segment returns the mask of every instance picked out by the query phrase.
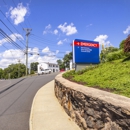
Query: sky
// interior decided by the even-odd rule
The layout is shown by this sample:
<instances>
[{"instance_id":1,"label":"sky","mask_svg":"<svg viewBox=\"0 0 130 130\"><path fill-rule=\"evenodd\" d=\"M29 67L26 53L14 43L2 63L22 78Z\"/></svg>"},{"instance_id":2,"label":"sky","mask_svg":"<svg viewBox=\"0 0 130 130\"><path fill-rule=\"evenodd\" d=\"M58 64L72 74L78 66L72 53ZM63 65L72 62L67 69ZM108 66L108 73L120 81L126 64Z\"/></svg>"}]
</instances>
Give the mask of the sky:
<instances>
[{"instance_id":1,"label":"sky","mask_svg":"<svg viewBox=\"0 0 130 130\"><path fill-rule=\"evenodd\" d=\"M130 9L130 0L0 0L0 68L5 68L11 64L22 63L26 63L25 53L26 49L26 32L29 28L28 43L28 68L32 62L38 62L40 63L45 62L56 63L57 60L63 58L65 54L72 52L72 48L71 44L74 39L80 39L94 41L98 41L100 45L100 51L101 49L101 45L119 47L120 42L126 38L130 32L130 19L129 15Z\"/></svg>"}]
</instances>

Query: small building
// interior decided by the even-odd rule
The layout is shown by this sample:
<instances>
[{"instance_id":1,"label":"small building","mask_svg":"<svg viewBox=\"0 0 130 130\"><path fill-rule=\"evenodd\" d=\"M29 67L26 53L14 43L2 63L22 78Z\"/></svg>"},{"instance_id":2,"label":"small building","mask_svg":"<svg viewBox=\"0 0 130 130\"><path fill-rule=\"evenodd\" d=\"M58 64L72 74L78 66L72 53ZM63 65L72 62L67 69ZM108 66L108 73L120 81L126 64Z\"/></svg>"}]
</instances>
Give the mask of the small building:
<instances>
[{"instance_id":1,"label":"small building","mask_svg":"<svg viewBox=\"0 0 130 130\"><path fill-rule=\"evenodd\" d=\"M38 66L38 73L43 70L46 69L50 69L52 73L53 72L59 72L59 65L57 64L46 62L38 64L37 68Z\"/></svg>"}]
</instances>

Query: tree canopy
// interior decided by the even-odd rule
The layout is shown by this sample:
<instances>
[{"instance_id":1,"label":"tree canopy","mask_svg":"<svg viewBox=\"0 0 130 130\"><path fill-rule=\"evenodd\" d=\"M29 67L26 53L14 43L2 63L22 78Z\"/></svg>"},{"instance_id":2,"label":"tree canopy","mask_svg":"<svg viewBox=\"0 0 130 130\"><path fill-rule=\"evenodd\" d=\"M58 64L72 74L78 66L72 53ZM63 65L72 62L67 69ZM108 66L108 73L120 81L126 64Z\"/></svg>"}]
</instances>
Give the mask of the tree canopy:
<instances>
[{"instance_id":1,"label":"tree canopy","mask_svg":"<svg viewBox=\"0 0 130 130\"><path fill-rule=\"evenodd\" d=\"M124 52L128 53L129 51L130 53L130 36L129 34L124 43Z\"/></svg>"},{"instance_id":2,"label":"tree canopy","mask_svg":"<svg viewBox=\"0 0 130 130\"><path fill-rule=\"evenodd\" d=\"M37 65L40 63L36 62L32 62L31 65L31 70L36 71L37 71Z\"/></svg>"},{"instance_id":3,"label":"tree canopy","mask_svg":"<svg viewBox=\"0 0 130 130\"><path fill-rule=\"evenodd\" d=\"M12 79L21 77L25 75L26 74L25 72L26 66L24 64L18 63L20 64L12 64L8 66L8 67L4 69L0 69L0 78L3 79Z\"/></svg>"},{"instance_id":4,"label":"tree canopy","mask_svg":"<svg viewBox=\"0 0 130 130\"><path fill-rule=\"evenodd\" d=\"M69 64L71 59L72 61L72 52L70 52L70 53L65 55L63 58L63 60L57 60L57 62L61 70L62 69L69 68L70 67Z\"/></svg>"}]
</instances>

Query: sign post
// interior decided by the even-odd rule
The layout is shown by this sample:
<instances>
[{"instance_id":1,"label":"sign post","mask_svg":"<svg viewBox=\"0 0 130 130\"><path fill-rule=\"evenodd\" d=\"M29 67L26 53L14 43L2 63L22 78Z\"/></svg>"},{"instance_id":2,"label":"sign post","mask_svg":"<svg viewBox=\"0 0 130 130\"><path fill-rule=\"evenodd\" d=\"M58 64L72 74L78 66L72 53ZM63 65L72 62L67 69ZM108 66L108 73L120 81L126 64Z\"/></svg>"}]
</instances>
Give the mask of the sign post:
<instances>
[{"instance_id":1,"label":"sign post","mask_svg":"<svg viewBox=\"0 0 130 130\"><path fill-rule=\"evenodd\" d=\"M79 39L75 39L73 42L73 63L77 64L76 65L76 71L82 69L91 64L92 65L98 64L100 63L99 56L99 42L93 41L83 40Z\"/></svg>"}]
</instances>

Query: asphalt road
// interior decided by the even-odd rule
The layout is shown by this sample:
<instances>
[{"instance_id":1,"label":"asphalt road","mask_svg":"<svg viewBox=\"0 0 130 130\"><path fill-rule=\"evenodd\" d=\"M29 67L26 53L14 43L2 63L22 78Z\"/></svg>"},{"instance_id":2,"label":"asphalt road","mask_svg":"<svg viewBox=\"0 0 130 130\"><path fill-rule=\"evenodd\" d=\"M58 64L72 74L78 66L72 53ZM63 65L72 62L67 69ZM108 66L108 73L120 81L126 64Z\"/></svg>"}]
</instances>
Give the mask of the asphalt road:
<instances>
[{"instance_id":1,"label":"asphalt road","mask_svg":"<svg viewBox=\"0 0 130 130\"><path fill-rule=\"evenodd\" d=\"M44 85L50 81L54 79L54 77L59 73L54 73L52 74L48 74L40 76L34 76L25 78L21 78L17 79L0 81L0 130L29 130L29 120L31 107L33 99L37 91Z\"/></svg>"}]
</instances>

